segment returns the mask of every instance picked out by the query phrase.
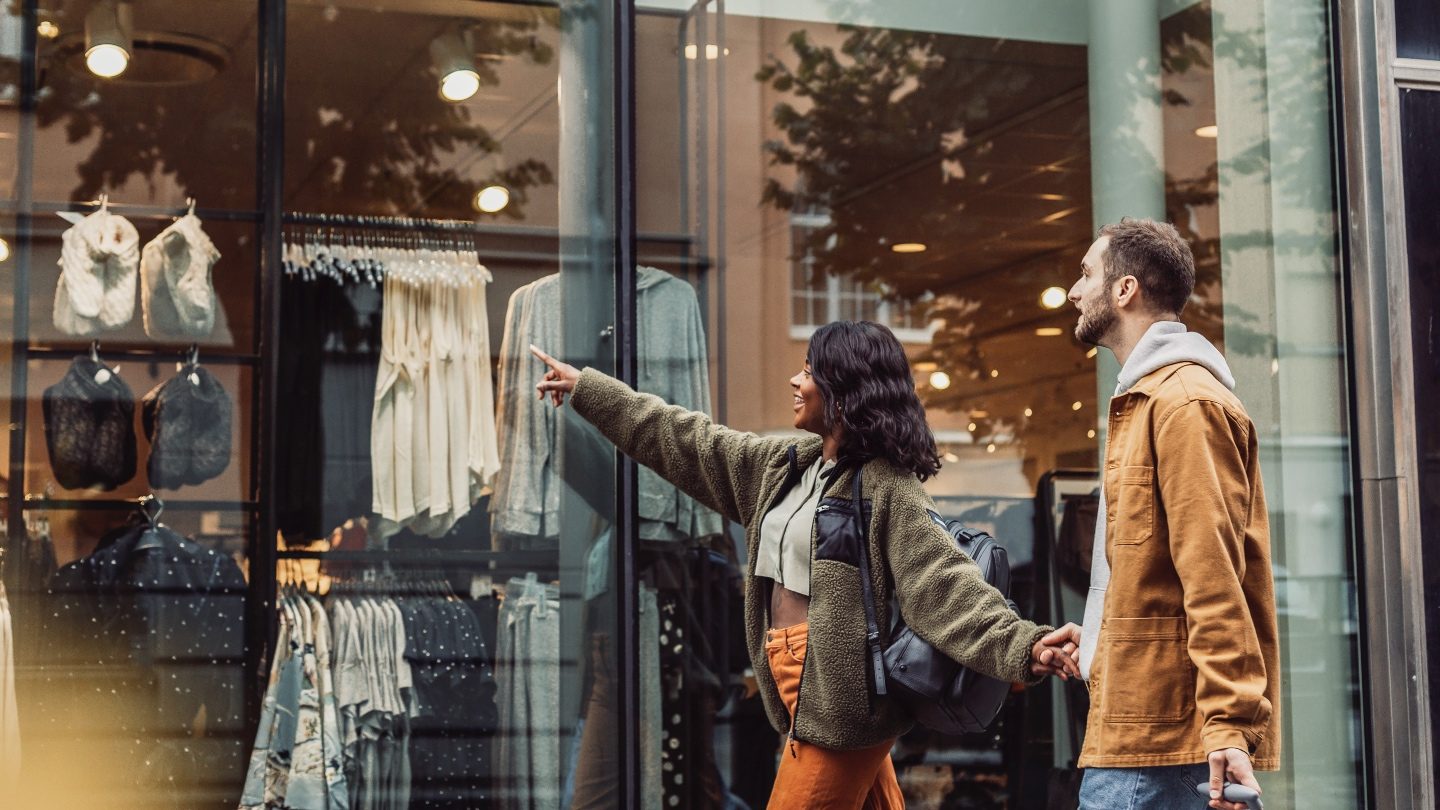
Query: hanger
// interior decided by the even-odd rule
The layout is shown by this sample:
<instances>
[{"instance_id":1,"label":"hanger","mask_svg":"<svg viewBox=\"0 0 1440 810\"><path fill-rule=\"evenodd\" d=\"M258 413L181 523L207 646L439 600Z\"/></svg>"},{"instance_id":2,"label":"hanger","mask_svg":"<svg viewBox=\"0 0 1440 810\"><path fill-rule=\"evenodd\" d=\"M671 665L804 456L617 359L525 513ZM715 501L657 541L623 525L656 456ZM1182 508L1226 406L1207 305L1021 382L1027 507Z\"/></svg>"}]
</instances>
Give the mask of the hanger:
<instances>
[{"instance_id":1,"label":"hanger","mask_svg":"<svg viewBox=\"0 0 1440 810\"><path fill-rule=\"evenodd\" d=\"M164 547L164 540L159 531L163 524L159 523L159 519L164 509L163 501L152 493L138 499L137 505L147 524L132 551L141 551Z\"/></svg>"},{"instance_id":2,"label":"hanger","mask_svg":"<svg viewBox=\"0 0 1440 810\"><path fill-rule=\"evenodd\" d=\"M99 350L100 345L98 340L92 340L90 345L89 356L92 362L100 363Z\"/></svg>"}]
</instances>

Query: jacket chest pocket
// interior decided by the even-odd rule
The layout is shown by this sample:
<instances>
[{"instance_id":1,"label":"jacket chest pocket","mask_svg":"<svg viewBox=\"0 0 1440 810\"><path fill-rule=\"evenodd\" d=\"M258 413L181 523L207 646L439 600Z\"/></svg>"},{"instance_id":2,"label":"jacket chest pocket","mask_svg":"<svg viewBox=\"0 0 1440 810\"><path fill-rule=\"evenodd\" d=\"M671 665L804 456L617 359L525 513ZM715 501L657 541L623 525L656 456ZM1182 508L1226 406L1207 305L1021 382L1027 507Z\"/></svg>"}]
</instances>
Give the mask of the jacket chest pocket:
<instances>
[{"instance_id":1,"label":"jacket chest pocket","mask_svg":"<svg viewBox=\"0 0 1440 810\"><path fill-rule=\"evenodd\" d=\"M821 501L815 513L815 527L817 534L815 560L831 560L858 567L860 563L860 556L864 551L863 542L855 522L851 505L848 501L840 501L828 498Z\"/></svg>"},{"instance_id":2,"label":"jacket chest pocket","mask_svg":"<svg viewBox=\"0 0 1440 810\"><path fill-rule=\"evenodd\" d=\"M1140 545L1153 536L1156 504L1154 468L1149 466L1127 466L1121 468L1114 500L1114 507L1106 517L1116 524L1111 531L1117 545Z\"/></svg>"}]
</instances>

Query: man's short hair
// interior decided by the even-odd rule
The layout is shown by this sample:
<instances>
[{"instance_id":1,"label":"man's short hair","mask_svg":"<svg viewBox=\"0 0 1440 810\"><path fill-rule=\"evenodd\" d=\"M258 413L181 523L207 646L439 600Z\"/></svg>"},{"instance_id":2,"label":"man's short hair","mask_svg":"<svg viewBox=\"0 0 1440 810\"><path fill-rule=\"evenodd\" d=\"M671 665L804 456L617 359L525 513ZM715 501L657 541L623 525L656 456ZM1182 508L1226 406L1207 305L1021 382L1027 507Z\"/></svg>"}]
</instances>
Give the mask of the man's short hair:
<instances>
[{"instance_id":1,"label":"man's short hair","mask_svg":"<svg viewBox=\"0 0 1440 810\"><path fill-rule=\"evenodd\" d=\"M1151 309L1157 312L1181 314L1193 291L1195 283L1195 267L1191 248L1171 223L1125 217L1118 223L1108 224L1100 229L1099 236L1109 236L1109 242L1104 256L1106 265L1105 280L1107 287L1126 275L1135 276Z\"/></svg>"}]
</instances>

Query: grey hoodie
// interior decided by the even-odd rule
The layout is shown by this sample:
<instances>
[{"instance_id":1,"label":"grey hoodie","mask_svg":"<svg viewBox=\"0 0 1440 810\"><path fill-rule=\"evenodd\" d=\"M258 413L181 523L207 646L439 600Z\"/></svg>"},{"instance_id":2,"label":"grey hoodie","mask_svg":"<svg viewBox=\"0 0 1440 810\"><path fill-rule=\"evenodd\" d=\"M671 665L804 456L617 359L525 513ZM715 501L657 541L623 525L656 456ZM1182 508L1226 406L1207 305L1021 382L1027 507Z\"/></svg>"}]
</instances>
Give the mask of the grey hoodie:
<instances>
[{"instance_id":1,"label":"grey hoodie","mask_svg":"<svg viewBox=\"0 0 1440 810\"><path fill-rule=\"evenodd\" d=\"M1206 368L1220 382L1233 391L1235 380L1223 356L1203 335L1189 332L1181 322L1162 321L1152 324L1137 344L1118 375L1114 396L1122 395L1145 376L1163 367L1182 362L1191 362ZM1092 559L1091 580L1086 602L1079 655L1079 663L1083 677L1088 681L1091 662L1097 645L1110 571L1106 554L1107 525L1104 492L1101 488L1101 507L1098 511Z\"/></svg>"}]
</instances>

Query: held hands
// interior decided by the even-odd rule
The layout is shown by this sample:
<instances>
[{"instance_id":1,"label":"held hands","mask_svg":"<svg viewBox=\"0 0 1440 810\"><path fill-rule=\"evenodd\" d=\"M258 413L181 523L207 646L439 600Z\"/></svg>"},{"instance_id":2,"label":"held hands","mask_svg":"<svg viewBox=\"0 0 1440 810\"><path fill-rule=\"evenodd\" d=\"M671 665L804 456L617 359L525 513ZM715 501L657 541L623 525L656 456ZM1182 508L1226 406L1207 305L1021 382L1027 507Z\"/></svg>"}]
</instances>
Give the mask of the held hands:
<instances>
[{"instance_id":1,"label":"held hands","mask_svg":"<svg viewBox=\"0 0 1440 810\"><path fill-rule=\"evenodd\" d=\"M1039 640L1032 648L1031 663L1031 673L1036 676L1057 675L1066 681L1071 677L1079 678L1081 674L1078 665L1078 651L1082 628L1073 623L1069 623L1053 631Z\"/></svg>"},{"instance_id":2,"label":"held hands","mask_svg":"<svg viewBox=\"0 0 1440 810\"><path fill-rule=\"evenodd\" d=\"M557 360L532 344L528 348L536 358L545 363L548 368L540 383L536 386L538 397L543 400L548 393L554 406L558 408L564 403L565 396L572 392L580 376L579 370L572 366Z\"/></svg>"},{"instance_id":3,"label":"held hands","mask_svg":"<svg viewBox=\"0 0 1440 810\"><path fill-rule=\"evenodd\" d=\"M1210 800L1207 806L1221 810L1254 810L1248 803L1227 801L1220 797L1222 786L1227 782L1243 785L1254 790L1257 795L1262 792L1254 774L1250 758L1247 752L1236 748L1227 748L1211 752L1207 757L1210 770Z\"/></svg>"}]
</instances>

